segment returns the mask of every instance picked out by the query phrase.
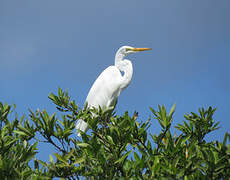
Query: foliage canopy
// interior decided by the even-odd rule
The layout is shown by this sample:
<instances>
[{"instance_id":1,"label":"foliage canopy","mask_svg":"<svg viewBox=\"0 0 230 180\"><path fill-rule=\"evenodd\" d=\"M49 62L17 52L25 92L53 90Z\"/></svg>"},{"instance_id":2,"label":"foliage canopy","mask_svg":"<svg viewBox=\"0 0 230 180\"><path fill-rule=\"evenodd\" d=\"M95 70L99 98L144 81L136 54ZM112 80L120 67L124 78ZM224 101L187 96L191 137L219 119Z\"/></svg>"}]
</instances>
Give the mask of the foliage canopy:
<instances>
[{"instance_id":1,"label":"foliage canopy","mask_svg":"<svg viewBox=\"0 0 230 180\"><path fill-rule=\"evenodd\" d=\"M213 121L213 116L216 109L211 107L207 109L202 108L196 113L185 114L185 119L181 124L177 124L175 127L179 133L176 135L171 135L173 116L175 109L175 104L167 114L166 107L158 105L158 110L150 109L154 117L139 123L137 120L137 113L131 116L128 112L120 116L115 114L114 108L106 109L80 109L75 102L71 100L67 92L59 88L57 96L51 93L49 97L57 107L60 115L53 114L49 115L46 110L37 110L34 112L30 110L28 119L24 115L20 118L16 115L13 120L9 120L9 116L13 110L11 106L0 102L0 179L51 179L55 177L70 179L80 179L80 177L87 177L90 179L198 179L228 179L230 174L230 136L227 132L222 142L216 141L210 142L206 142L204 138L211 132L219 128L219 122ZM51 155L48 163L36 158L36 154L40 151L37 147L39 143L48 143L56 148L56 152ZM89 125L90 129L90 133L86 134L81 131L81 138L76 136L75 128L75 124L78 119L84 119ZM152 119L157 119L161 127L160 134L153 134L148 132ZM97 115L92 116L92 113Z\"/></svg>"}]
</instances>

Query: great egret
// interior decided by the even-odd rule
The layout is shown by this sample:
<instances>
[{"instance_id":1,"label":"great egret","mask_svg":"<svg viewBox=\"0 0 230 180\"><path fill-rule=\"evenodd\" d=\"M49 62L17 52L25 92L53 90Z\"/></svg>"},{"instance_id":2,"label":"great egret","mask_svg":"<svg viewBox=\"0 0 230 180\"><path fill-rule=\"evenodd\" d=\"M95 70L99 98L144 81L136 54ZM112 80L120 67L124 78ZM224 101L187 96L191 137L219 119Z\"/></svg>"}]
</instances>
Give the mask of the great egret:
<instances>
[{"instance_id":1,"label":"great egret","mask_svg":"<svg viewBox=\"0 0 230 180\"><path fill-rule=\"evenodd\" d=\"M115 56L115 64L114 66L110 66L104 70L96 80L90 90L86 99L86 102L89 108L92 107L98 108L99 107L104 108L112 106L115 102L119 96L122 91L130 84L132 77L133 73L133 69L131 61L123 58L129 54L142 51L151 50L151 48L136 48L129 46L122 46L117 52ZM76 125L76 130L80 130L84 132L88 131L88 127L87 123L80 119L79 119ZM78 133L78 136L80 136L80 133ZM121 72L125 73L123 74L123 76Z\"/></svg>"}]
</instances>

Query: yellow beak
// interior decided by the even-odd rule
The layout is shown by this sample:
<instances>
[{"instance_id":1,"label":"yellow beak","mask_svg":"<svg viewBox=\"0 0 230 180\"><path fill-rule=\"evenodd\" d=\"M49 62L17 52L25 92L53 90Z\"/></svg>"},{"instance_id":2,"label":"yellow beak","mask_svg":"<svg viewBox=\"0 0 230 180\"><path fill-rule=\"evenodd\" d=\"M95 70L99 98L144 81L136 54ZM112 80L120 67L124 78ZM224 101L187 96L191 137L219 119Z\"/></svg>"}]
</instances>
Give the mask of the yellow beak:
<instances>
[{"instance_id":1,"label":"yellow beak","mask_svg":"<svg viewBox=\"0 0 230 180\"><path fill-rule=\"evenodd\" d=\"M151 48L133 48L133 51L142 51L151 50Z\"/></svg>"}]
</instances>

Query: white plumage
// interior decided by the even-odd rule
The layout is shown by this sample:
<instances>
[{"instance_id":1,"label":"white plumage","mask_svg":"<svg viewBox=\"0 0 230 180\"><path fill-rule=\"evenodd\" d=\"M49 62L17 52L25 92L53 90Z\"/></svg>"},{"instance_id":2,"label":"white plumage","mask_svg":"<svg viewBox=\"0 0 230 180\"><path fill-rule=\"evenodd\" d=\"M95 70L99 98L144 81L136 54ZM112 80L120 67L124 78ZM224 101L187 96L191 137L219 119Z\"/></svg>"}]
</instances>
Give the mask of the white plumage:
<instances>
[{"instance_id":1,"label":"white plumage","mask_svg":"<svg viewBox=\"0 0 230 180\"><path fill-rule=\"evenodd\" d=\"M135 48L128 46L122 46L117 52L115 58L115 64L114 66L110 66L103 71L96 80L90 90L86 99L87 104L89 108L92 107L98 108L99 106L102 108L106 108L112 106L115 102L119 96L122 90L123 91L130 83L132 78L133 70L132 64L130 60L125 60L124 57L129 54L132 53L140 51L150 50L150 48ZM81 131L86 132L88 128L88 125L83 120L79 119L76 125L76 129ZM123 76L121 72L125 72ZM80 136L80 133L78 133L78 136Z\"/></svg>"}]
</instances>

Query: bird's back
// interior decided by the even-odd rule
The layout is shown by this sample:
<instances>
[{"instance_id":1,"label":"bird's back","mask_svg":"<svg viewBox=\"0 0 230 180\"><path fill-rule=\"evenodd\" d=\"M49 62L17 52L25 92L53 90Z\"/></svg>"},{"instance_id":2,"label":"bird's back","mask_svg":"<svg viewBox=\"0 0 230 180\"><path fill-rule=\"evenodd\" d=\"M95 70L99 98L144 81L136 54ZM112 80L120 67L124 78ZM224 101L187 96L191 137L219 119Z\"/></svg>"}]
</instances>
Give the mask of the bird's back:
<instances>
[{"instance_id":1,"label":"bird's back","mask_svg":"<svg viewBox=\"0 0 230 180\"><path fill-rule=\"evenodd\" d=\"M102 108L110 106L115 102L119 95L121 90L120 87L121 82L122 78L121 72L119 70L116 66L110 66L104 70L96 80L90 90L86 99L86 101L89 107L102 107Z\"/></svg>"}]
</instances>

